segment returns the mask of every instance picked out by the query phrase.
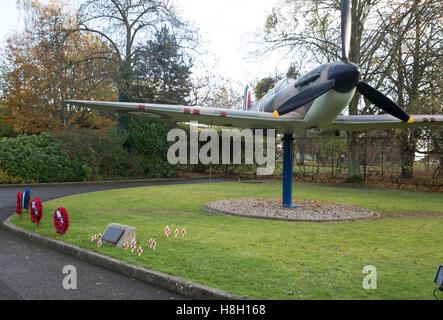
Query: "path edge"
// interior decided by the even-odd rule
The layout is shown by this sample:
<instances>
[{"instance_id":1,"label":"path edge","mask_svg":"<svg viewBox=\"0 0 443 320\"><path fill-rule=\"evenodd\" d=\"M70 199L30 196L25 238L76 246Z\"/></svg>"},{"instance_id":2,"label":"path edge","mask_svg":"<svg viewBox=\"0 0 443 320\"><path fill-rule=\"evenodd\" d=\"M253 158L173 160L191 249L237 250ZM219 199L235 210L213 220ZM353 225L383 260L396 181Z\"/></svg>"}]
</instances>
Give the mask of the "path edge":
<instances>
[{"instance_id":1,"label":"path edge","mask_svg":"<svg viewBox=\"0 0 443 320\"><path fill-rule=\"evenodd\" d=\"M21 228L17 226L10 221L16 214L13 214L3 221L3 227L12 234L24 239L35 242L58 251L127 276L159 287L182 295L190 299L203 300L245 300L246 298L181 278L158 271L149 269L98 253L79 247L75 245L47 237Z\"/></svg>"}]
</instances>

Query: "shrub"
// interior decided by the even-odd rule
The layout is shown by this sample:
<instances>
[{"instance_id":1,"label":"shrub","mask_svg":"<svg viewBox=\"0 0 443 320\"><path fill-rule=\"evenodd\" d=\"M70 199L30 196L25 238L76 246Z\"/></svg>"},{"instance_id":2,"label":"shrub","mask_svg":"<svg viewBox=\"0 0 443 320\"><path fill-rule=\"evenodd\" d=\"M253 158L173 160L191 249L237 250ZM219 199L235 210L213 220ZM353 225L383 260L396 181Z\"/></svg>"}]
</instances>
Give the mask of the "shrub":
<instances>
[{"instance_id":1,"label":"shrub","mask_svg":"<svg viewBox=\"0 0 443 320\"><path fill-rule=\"evenodd\" d=\"M78 181L85 180L87 176L87 168L74 159L70 159L66 153L61 151L56 139L46 133L38 135L25 135L14 138L4 138L0 139L0 168L7 171L8 177L20 177L26 182L49 182Z\"/></svg>"},{"instance_id":2,"label":"shrub","mask_svg":"<svg viewBox=\"0 0 443 320\"><path fill-rule=\"evenodd\" d=\"M134 159L138 160L137 166L142 170L145 177L164 177L171 176L174 172L174 167L167 161L167 151L171 144L172 143L167 141L167 136L170 126L163 121L148 119L137 117L129 117L126 143L125 144Z\"/></svg>"},{"instance_id":3,"label":"shrub","mask_svg":"<svg viewBox=\"0 0 443 320\"><path fill-rule=\"evenodd\" d=\"M0 168L0 184L12 184L21 183L25 182L22 177L11 177L6 170Z\"/></svg>"},{"instance_id":4,"label":"shrub","mask_svg":"<svg viewBox=\"0 0 443 320\"><path fill-rule=\"evenodd\" d=\"M124 177L137 175L137 169L135 168L129 152L124 149L123 144L126 139L122 136L114 129L107 132L100 132L89 129L66 129L53 135L59 141L61 149L68 154L70 158L76 160L90 168L90 173L87 178L94 179L104 179L118 177Z\"/></svg>"},{"instance_id":5,"label":"shrub","mask_svg":"<svg viewBox=\"0 0 443 320\"><path fill-rule=\"evenodd\" d=\"M365 182L363 178L358 176L350 176L352 177L348 177L345 181L347 183L352 183L361 184Z\"/></svg>"}]
</instances>

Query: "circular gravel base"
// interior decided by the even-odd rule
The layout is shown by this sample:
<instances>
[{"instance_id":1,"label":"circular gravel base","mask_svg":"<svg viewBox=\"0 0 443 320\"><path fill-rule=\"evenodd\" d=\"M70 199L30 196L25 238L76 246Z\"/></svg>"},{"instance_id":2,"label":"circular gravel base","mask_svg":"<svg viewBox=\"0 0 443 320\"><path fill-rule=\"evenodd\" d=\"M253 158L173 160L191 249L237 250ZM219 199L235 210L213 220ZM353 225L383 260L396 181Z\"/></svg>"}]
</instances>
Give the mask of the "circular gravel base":
<instances>
[{"instance_id":1,"label":"circular gravel base","mask_svg":"<svg viewBox=\"0 0 443 320\"><path fill-rule=\"evenodd\" d=\"M293 201L293 205L297 205L297 208L285 208L281 206L281 199L261 198L241 198L237 199L231 199L214 201L206 204L202 207L212 213L232 215L254 218L282 220L306 222L337 222L376 219L381 215L377 212L358 207L330 202L313 200L297 200Z\"/></svg>"}]
</instances>

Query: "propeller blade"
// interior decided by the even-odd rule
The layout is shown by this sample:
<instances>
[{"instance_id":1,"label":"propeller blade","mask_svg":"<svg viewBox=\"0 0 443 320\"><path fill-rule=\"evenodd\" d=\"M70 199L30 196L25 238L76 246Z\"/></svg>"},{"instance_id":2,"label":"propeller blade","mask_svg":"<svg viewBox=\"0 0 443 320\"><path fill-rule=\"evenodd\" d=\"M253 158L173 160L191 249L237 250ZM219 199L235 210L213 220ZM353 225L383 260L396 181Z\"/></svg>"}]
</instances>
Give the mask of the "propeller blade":
<instances>
[{"instance_id":1,"label":"propeller blade","mask_svg":"<svg viewBox=\"0 0 443 320\"><path fill-rule=\"evenodd\" d=\"M351 0L341 0L341 29L342 51L342 60L349 61L350 44L351 36L351 31L352 19L351 10L352 6L351 4Z\"/></svg>"},{"instance_id":2,"label":"propeller blade","mask_svg":"<svg viewBox=\"0 0 443 320\"><path fill-rule=\"evenodd\" d=\"M276 117L280 116L295 110L299 108L317 98L324 93L334 87L335 83L335 79L331 79L307 89L299 93L284 103L279 107L275 110L273 116Z\"/></svg>"},{"instance_id":3,"label":"propeller blade","mask_svg":"<svg viewBox=\"0 0 443 320\"><path fill-rule=\"evenodd\" d=\"M359 81L357 84L357 89L365 98L384 111L393 116L403 121L410 123L414 121L412 117L403 110L399 105L371 86L363 81Z\"/></svg>"}]
</instances>

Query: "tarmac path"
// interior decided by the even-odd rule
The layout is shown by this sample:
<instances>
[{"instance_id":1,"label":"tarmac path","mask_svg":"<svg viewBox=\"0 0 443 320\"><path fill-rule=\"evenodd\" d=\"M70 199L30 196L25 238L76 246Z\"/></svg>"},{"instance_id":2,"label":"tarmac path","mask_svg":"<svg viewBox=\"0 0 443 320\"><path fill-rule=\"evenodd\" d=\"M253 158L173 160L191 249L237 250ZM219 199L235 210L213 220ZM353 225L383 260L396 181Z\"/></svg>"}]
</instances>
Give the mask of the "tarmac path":
<instances>
[{"instance_id":1,"label":"tarmac path","mask_svg":"<svg viewBox=\"0 0 443 320\"><path fill-rule=\"evenodd\" d=\"M48 299L52 300L65 299L100 300L125 299L132 300L139 299L150 300L187 299L180 295L128 277L29 241L16 237L3 228L0 228L0 300L11 300L20 299L33 300ZM206 178L200 179L189 179L154 181L146 181L94 184L89 183L85 184L39 185L31 186L33 196L38 196L42 201L46 201L70 195L105 190L160 185L207 183L211 181ZM0 221L4 220L15 212L16 195L18 191L24 191L25 187L21 186L13 186L9 187L1 186L0 191ZM75 267L77 272L77 289L67 289L63 288L63 279L68 275L62 271L67 264ZM211 182L230 181L226 179L212 179Z\"/></svg>"}]
</instances>

